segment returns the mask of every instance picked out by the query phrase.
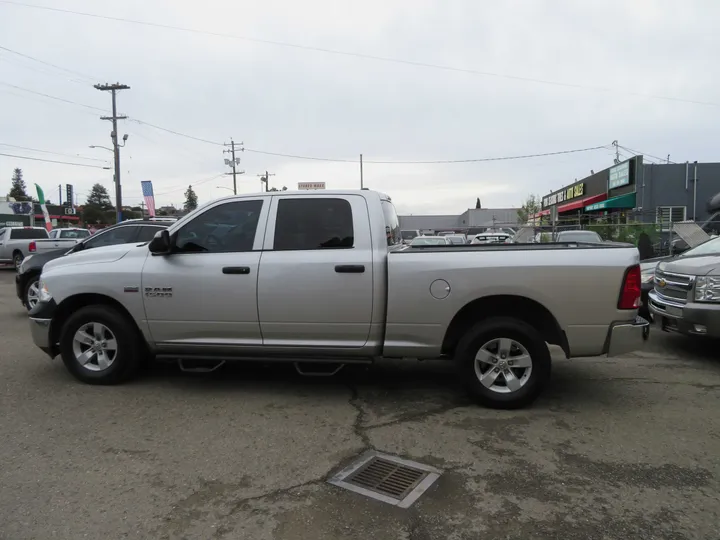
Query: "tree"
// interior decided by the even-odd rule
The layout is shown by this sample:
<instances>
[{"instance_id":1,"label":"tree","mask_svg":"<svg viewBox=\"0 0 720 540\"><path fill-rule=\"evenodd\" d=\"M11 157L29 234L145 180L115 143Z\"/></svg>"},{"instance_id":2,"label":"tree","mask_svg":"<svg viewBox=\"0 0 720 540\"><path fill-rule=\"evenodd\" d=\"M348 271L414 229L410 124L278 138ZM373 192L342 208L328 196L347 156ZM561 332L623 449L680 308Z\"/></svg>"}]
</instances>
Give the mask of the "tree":
<instances>
[{"instance_id":1,"label":"tree","mask_svg":"<svg viewBox=\"0 0 720 540\"><path fill-rule=\"evenodd\" d=\"M197 208L198 204L198 198L191 185L190 184L185 193L185 197L186 199L184 205L184 209L189 212Z\"/></svg>"},{"instance_id":2,"label":"tree","mask_svg":"<svg viewBox=\"0 0 720 540\"><path fill-rule=\"evenodd\" d=\"M15 168L13 172L11 188L8 196L13 198L17 201L30 201L31 197L27 194L26 190L27 188L24 180L23 179L23 174L21 168Z\"/></svg>"},{"instance_id":3,"label":"tree","mask_svg":"<svg viewBox=\"0 0 720 540\"><path fill-rule=\"evenodd\" d=\"M540 211L541 207L541 198L536 195L532 194L527 197L525 201L518 211L518 222L521 226L529 222L530 217Z\"/></svg>"},{"instance_id":4,"label":"tree","mask_svg":"<svg viewBox=\"0 0 720 540\"><path fill-rule=\"evenodd\" d=\"M478 197L476 201L476 205L475 208L477 209L481 209L481 203L479 197Z\"/></svg>"},{"instance_id":5,"label":"tree","mask_svg":"<svg viewBox=\"0 0 720 540\"><path fill-rule=\"evenodd\" d=\"M113 208L107 189L101 184L97 183L93 185L87 198L86 205L104 211L112 210Z\"/></svg>"}]
</instances>

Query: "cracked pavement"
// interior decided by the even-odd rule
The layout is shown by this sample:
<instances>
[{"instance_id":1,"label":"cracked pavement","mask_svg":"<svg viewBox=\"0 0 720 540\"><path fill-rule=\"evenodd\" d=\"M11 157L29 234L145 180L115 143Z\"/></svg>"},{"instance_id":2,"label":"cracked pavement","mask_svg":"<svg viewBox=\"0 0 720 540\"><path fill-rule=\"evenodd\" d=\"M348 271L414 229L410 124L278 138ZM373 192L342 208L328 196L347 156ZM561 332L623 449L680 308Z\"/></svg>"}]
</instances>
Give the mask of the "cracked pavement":
<instances>
[{"instance_id":1,"label":"cracked pavement","mask_svg":"<svg viewBox=\"0 0 720 540\"><path fill-rule=\"evenodd\" d=\"M654 332L646 350L624 358L565 360L556 355L551 384L534 407L516 412L481 409L468 401L447 364L394 362L370 369L352 368L332 378L301 378L288 366L233 366L205 376L182 374L173 366L157 366L133 383L117 387L90 387L74 381L58 359L51 362L31 344L24 310L14 296L13 271L0 271L0 540L101 538L206 539L396 539L400 540L459 539L704 539L720 537L720 362L717 345ZM329 485L324 480L369 447L443 469L443 475L410 509L402 510Z\"/></svg>"}]
</instances>

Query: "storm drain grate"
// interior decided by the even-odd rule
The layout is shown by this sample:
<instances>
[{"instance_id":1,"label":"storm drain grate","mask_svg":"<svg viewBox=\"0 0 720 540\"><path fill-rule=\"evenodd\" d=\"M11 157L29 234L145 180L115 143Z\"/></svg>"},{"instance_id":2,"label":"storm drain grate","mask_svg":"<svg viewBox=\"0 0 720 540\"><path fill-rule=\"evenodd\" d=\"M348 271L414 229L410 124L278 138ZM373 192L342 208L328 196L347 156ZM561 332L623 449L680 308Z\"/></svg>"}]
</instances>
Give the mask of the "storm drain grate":
<instances>
[{"instance_id":1,"label":"storm drain grate","mask_svg":"<svg viewBox=\"0 0 720 540\"><path fill-rule=\"evenodd\" d=\"M415 502L437 479L441 473L438 469L419 463L372 451L364 454L357 460L331 478L329 483L405 509Z\"/></svg>"}]
</instances>

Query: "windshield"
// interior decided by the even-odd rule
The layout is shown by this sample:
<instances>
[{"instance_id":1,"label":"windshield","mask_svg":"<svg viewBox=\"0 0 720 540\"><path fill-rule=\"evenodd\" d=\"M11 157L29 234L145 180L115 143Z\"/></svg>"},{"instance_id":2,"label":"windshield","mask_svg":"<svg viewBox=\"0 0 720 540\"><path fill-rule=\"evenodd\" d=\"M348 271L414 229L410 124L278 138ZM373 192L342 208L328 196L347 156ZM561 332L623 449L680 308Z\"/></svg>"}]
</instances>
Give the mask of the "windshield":
<instances>
[{"instance_id":1,"label":"windshield","mask_svg":"<svg viewBox=\"0 0 720 540\"><path fill-rule=\"evenodd\" d=\"M89 231L83 230L77 229L79 230L61 230L59 234L61 239L73 239L86 238L90 236Z\"/></svg>"},{"instance_id":2,"label":"windshield","mask_svg":"<svg viewBox=\"0 0 720 540\"><path fill-rule=\"evenodd\" d=\"M680 255L682 257L704 255L713 255L720 254L720 237L718 237L707 241L700 245L686 251Z\"/></svg>"},{"instance_id":3,"label":"windshield","mask_svg":"<svg viewBox=\"0 0 720 540\"><path fill-rule=\"evenodd\" d=\"M601 243L602 239L596 232L590 231L570 231L566 232L562 232L558 234L558 241L566 242L571 241L586 242L597 243Z\"/></svg>"},{"instance_id":4,"label":"windshield","mask_svg":"<svg viewBox=\"0 0 720 540\"><path fill-rule=\"evenodd\" d=\"M420 237L416 237L411 244L412 246L425 245L447 245L447 241L443 238Z\"/></svg>"}]
</instances>

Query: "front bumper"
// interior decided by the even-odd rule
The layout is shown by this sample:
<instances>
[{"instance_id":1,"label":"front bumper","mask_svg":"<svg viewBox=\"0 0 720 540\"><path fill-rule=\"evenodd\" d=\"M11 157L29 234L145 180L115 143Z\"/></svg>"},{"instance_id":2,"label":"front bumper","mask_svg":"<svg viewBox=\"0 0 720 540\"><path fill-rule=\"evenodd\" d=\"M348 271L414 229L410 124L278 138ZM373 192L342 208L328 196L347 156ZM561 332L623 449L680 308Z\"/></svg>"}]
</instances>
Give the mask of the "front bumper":
<instances>
[{"instance_id":1,"label":"front bumper","mask_svg":"<svg viewBox=\"0 0 720 540\"><path fill-rule=\"evenodd\" d=\"M680 333L688 335L705 336L716 338L720 338L720 304L690 302L685 304L668 299L659 295L654 291L650 291L649 296L650 311L656 316L660 318L663 330Z\"/></svg>"},{"instance_id":2,"label":"front bumper","mask_svg":"<svg viewBox=\"0 0 720 540\"><path fill-rule=\"evenodd\" d=\"M57 306L53 299L49 302L39 303L29 312L29 321L31 336L34 344L53 359L59 352L56 343L53 343L51 329L52 317L56 310Z\"/></svg>"},{"instance_id":3,"label":"front bumper","mask_svg":"<svg viewBox=\"0 0 720 540\"><path fill-rule=\"evenodd\" d=\"M608 333L607 344L607 354L609 357L623 355L643 348L644 343L646 339L646 333L649 328L649 322L638 316L631 322L626 322L616 323L612 325Z\"/></svg>"}]
</instances>

